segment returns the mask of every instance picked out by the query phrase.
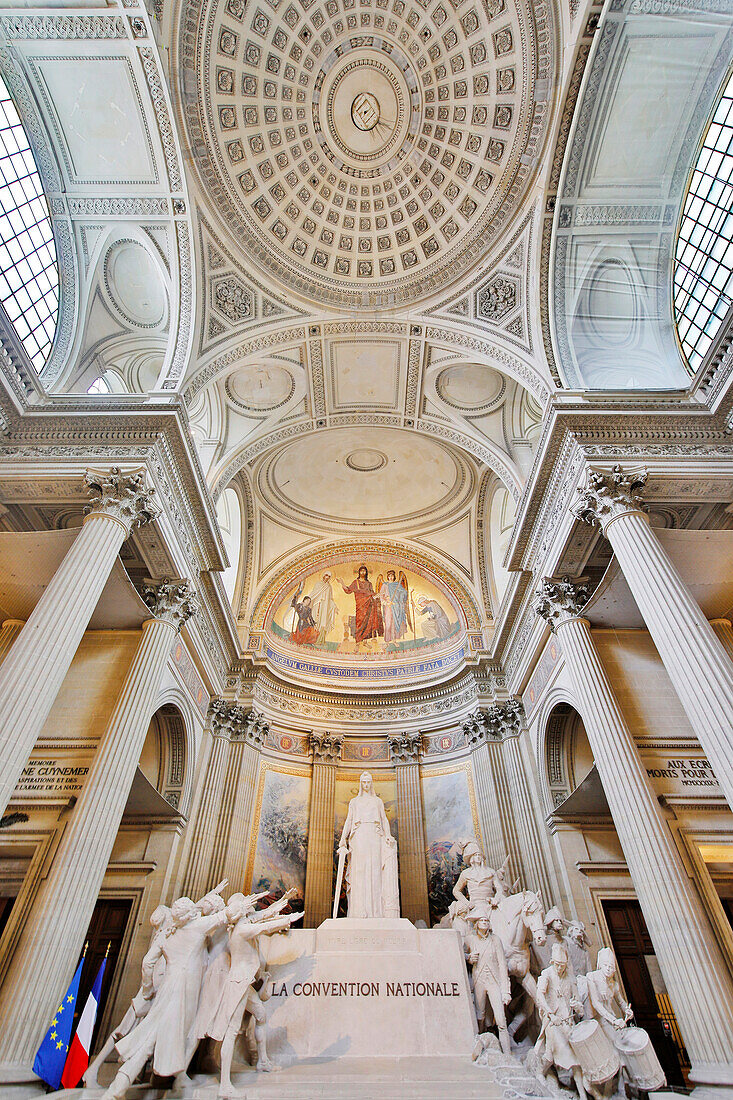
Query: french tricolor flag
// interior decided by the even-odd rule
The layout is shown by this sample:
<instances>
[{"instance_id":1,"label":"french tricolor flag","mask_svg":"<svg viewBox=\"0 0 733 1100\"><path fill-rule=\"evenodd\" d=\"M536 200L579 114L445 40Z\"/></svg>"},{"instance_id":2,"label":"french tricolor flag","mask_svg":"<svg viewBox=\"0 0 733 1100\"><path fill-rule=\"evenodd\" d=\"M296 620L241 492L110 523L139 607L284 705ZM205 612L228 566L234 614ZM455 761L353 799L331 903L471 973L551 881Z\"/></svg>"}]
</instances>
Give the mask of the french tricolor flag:
<instances>
[{"instance_id":1,"label":"french tricolor flag","mask_svg":"<svg viewBox=\"0 0 733 1100\"><path fill-rule=\"evenodd\" d=\"M76 1088L88 1066L93 1033L100 999L103 979L106 963L106 956L100 966L91 991L87 1000L80 1018L79 1023L68 1053L61 1080L62 1087L66 1089Z\"/></svg>"}]
</instances>

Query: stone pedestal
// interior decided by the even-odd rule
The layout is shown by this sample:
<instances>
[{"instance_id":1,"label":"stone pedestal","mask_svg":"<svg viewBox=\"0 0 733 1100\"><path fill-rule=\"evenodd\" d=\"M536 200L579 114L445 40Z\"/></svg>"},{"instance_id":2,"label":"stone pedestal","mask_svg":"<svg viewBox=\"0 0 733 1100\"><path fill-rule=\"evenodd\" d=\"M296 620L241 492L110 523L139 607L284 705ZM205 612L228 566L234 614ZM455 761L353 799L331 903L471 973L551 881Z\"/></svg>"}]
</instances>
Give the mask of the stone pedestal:
<instances>
[{"instance_id":1,"label":"stone pedestal","mask_svg":"<svg viewBox=\"0 0 733 1100\"><path fill-rule=\"evenodd\" d=\"M268 1003L268 1052L282 1066L298 1064L303 1059L331 1060L401 1056L434 1057L464 1055L470 1059L476 1028L474 1008L459 933L446 929L416 929L406 918L360 920L346 918L325 920L318 929L293 930L288 936L271 936L263 946L274 982L273 994Z\"/></svg>"}]
</instances>

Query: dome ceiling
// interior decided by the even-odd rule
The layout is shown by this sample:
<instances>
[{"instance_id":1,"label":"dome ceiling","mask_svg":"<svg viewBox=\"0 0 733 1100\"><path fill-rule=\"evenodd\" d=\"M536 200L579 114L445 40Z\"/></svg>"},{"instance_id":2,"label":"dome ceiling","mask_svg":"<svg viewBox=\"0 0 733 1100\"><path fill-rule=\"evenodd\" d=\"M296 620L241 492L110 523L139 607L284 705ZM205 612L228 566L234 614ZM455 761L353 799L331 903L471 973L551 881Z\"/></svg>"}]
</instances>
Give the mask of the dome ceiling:
<instances>
[{"instance_id":1,"label":"dome ceiling","mask_svg":"<svg viewBox=\"0 0 733 1100\"><path fill-rule=\"evenodd\" d=\"M470 464L452 447L413 432L391 428L358 426L332 429L306 436L288 443L260 461L255 479L260 497L273 512L285 518L297 516L300 522L324 527L328 532L343 525L348 528L398 526L404 531L424 521L426 513L445 517L465 508L475 488L474 476Z\"/></svg>"},{"instance_id":2,"label":"dome ceiling","mask_svg":"<svg viewBox=\"0 0 733 1100\"><path fill-rule=\"evenodd\" d=\"M543 129L544 106L537 79L549 76L549 42L544 5L524 6L524 0L307 0L215 0L187 8L182 45L185 90L195 75L199 94L184 96L184 108L197 164L210 195L240 246L291 289L314 301L353 309L412 302L440 288L474 264L518 203Z\"/></svg>"}]
</instances>

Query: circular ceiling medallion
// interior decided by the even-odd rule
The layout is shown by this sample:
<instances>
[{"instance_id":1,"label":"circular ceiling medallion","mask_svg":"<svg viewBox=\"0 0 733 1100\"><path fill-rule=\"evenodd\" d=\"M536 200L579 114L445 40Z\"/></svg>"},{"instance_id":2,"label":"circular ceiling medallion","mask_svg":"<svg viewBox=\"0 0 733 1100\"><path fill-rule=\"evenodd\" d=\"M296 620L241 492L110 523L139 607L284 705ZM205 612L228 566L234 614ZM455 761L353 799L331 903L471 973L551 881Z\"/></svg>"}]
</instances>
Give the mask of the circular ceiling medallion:
<instances>
[{"instance_id":1,"label":"circular ceiling medallion","mask_svg":"<svg viewBox=\"0 0 733 1100\"><path fill-rule=\"evenodd\" d=\"M136 241L127 239L115 243L108 251L104 261L104 274L105 286L115 307L128 322L140 328L156 328L167 318L167 293L155 263L145 248Z\"/></svg>"},{"instance_id":2,"label":"circular ceiling medallion","mask_svg":"<svg viewBox=\"0 0 733 1100\"><path fill-rule=\"evenodd\" d=\"M378 99L371 93L362 91L354 98L351 108L351 114L352 120L359 130L370 131L380 122L380 108Z\"/></svg>"},{"instance_id":3,"label":"circular ceiling medallion","mask_svg":"<svg viewBox=\"0 0 733 1100\"><path fill-rule=\"evenodd\" d=\"M345 461L347 466L354 470L362 472L372 472L380 469L387 465L388 460L386 455L381 452L369 449L360 449L352 452L346 456Z\"/></svg>"},{"instance_id":4,"label":"circular ceiling medallion","mask_svg":"<svg viewBox=\"0 0 733 1100\"><path fill-rule=\"evenodd\" d=\"M237 241L254 261L301 295L318 302L359 310L414 301L440 290L479 262L486 248L520 202L544 134L549 102L533 93L535 82L550 85L550 11L545 0L424 0L415 5L398 0L283 0L278 4L247 0L185 0L181 35L184 93L181 100L198 166L210 194ZM189 94L189 82L195 82L202 94Z\"/></svg>"},{"instance_id":5,"label":"circular ceiling medallion","mask_svg":"<svg viewBox=\"0 0 733 1100\"><path fill-rule=\"evenodd\" d=\"M239 368L227 377L225 384L226 394L232 403L243 409L259 411L268 411L285 404L293 395L295 388L295 381L290 372L278 366L257 366L253 365Z\"/></svg>"},{"instance_id":6,"label":"circular ceiling medallion","mask_svg":"<svg viewBox=\"0 0 733 1100\"><path fill-rule=\"evenodd\" d=\"M498 406L504 398L506 390L506 381L503 375L489 367L477 364L468 364L449 367L442 371L436 381L436 388L439 395L444 402L454 408L467 411L486 412Z\"/></svg>"}]
</instances>

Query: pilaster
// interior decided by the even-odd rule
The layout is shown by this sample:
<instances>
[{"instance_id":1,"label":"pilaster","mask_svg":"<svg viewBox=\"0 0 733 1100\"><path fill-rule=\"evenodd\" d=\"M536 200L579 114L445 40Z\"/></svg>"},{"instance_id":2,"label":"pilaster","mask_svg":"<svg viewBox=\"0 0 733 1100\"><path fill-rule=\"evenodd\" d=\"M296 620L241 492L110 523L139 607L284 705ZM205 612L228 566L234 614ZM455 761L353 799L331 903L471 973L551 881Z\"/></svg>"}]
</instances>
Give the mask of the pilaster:
<instances>
[{"instance_id":1,"label":"pilaster","mask_svg":"<svg viewBox=\"0 0 733 1100\"><path fill-rule=\"evenodd\" d=\"M390 755L396 770L398 823L398 852L402 915L414 922L421 920L430 928L430 918L427 885L427 869L426 840L420 768L420 759L423 749L422 733L405 733L388 737Z\"/></svg>"},{"instance_id":2,"label":"pilaster","mask_svg":"<svg viewBox=\"0 0 733 1100\"><path fill-rule=\"evenodd\" d=\"M307 927L317 927L331 915L334 868L335 800L336 767L341 758L344 737L327 732L312 732L309 739L312 762L312 770L305 893L305 907L304 922Z\"/></svg>"}]
</instances>

